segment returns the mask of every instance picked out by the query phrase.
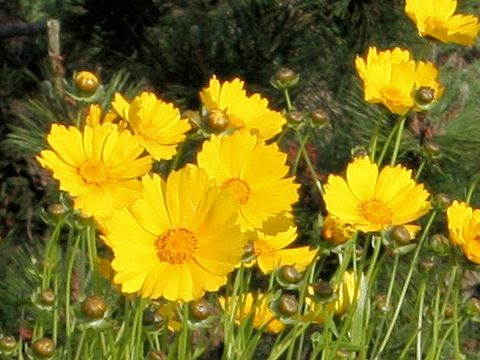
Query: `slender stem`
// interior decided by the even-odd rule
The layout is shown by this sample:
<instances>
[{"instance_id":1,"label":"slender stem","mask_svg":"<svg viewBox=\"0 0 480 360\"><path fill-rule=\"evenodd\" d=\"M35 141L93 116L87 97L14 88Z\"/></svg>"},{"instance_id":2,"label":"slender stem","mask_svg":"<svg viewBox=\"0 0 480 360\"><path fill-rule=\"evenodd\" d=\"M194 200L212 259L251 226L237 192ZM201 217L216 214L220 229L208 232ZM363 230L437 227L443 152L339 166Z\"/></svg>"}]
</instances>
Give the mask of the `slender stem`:
<instances>
[{"instance_id":1,"label":"slender stem","mask_svg":"<svg viewBox=\"0 0 480 360\"><path fill-rule=\"evenodd\" d=\"M94 290L96 294L100 294L101 290L99 280L99 275L97 270L98 264L98 260L97 249L95 229L94 225L89 225L86 229L87 248L89 260L90 269L92 274Z\"/></svg>"},{"instance_id":2,"label":"slender stem","mask_svg":"<svg viewBox=\"0 0 480 360\"><path fill-rule=\"evenodd\" d=\"M454 336L455 358L455 360L463 360L460 348L460 342L459 340L460 336L458 324L459 320L458 312L459 302L459 293L460 293L458 284L458 277L457 279L456 277L455 282L457 286L455 290L454 297L453 302L454 300L453 307L453 323L454 327L453 328ZM462 279L463 277L464 271L463 269L460 273L460 277L459 278Z\"/></svg>"},{"instance_id":3,"label":"slender stem","mask_svg":"<svg viewBox=\"0 0 480 360\"><path fill-rule=\"evenodd\" d=\"M299 144L300 150L306 163L310 173L318 190L321 195L323 195L323 188L321 183L318 177L315 169L306 150L305 145L301 136L298 130L295 130L296 137Z\"/></svg>"},{"instance_id":4,"label":"slender stem","mask_svg":"<svg viewBox=\"0 0 480 360\"><path fill-rule=\"evenodd\" d=\"M289 92L287 88L284 88L284 96L286 101L287 109L288 111L292 110L293 108L290 97Z\"/></svg>"},{"instance_id":5,"label":"slender stem","mask_svg":"<svg viewBox=\"0 0 480 360\"><path fill-rule=\"evenodd\" d=\"M372 236L371 240L372 240L373 245L374 249L374 252L370 260L370 262L366 275L368 285L369 289L371 288L373 281L371 281L373 271L377 262L381 246L382 238L382 237L376 236ZM382 235L383 236L383 232Z\"/></svg>"},{"instance_id":6,"label":"slender stem","mask_svg":"<svg viewBox=\"0 0 480 360\"><path fill-rule=\"evenodd\" d=\"M377 120L370 142L369 151L372 162L376 161L375 160L375 157L378 141L379 134L383 118L383 114L382 113L378 116Z\"/></svg>"},{"instance_id":7,"label":"slender stem","mask_svg":"<svg viewBox=\"0 0 480 360\"><path fill-rule=\"evenodd\" d=\"M398 154L400 147L402 137L405 124L406 120L406 114L402 115L399 121L399 125L397 131L397 135L392 155L390 163L391 166L394 166L396 162Z\"/></svg>"},{"instance_id":8,"label":"slender stem","mask_svg":"<svg viewBox=\"0 0 480 360\"><path fill-rule=\"evenodd\" d=\"M178 354L177 358L180 359L185 359L185 360L189 359L188 348L189 329L188 324L189 311L189 307L187 303L184 303L183 306L182 310L183 314L182 327L180 334L178 349Z\"/></svg>"},{"instance_id":9,"label":"slender stem","mask_svg":"<svg viewBox=\"0 0 480 360\"><path fill-rule=\"evenodd\" d=\"M469 188L465 201L467 205L470 203L471 199L479 181L480 181L480 174L479 174L475 176Z\"/></svg>"},{"instance_id":10,"label":"slender stem","mask_svg":"<svg viewBox=\"0 0 480 360\"><path fill-rule=\"evenodd\" d=\"M384 338L376 355L373 359L378 360L382 352L387 344L389 340L402 306L408 288L410 284L410 281L419 258L420 251L422 247L430 228L436 215L436 210L434 210L431 215L426 226L425 227L416 249L408 272L395 311L391 321Z\"/></svg>"},{"instance_id":11,"label":"slender stem","mask_svg":"<svg viewBox=\"0 0 480 360\"><path fill-rule=\"evenodd\" d=\"M399 122L396 122L394 126L391 130L386 140L381 152L380 156L377 161L377 164L381 165L390 145L392 139L400 124Z\"/></svg>"},{"instance_id":12,"label":"slender stem","mask_svg":"<svg viewBox=\"0 0 480 360\"><path fill-rule=\"evenodd\" d=\"M427 161L426 157L424 157L420 165L415 173L415 181L419 181L418 180L424 168Z\"/></svg>"},{"instance_id":13,"label":"slender stem","mask_svg":"<svg viewBox=\"0 0 480 360\"><path fill-rule=\"evenodd\" d=\"M426 286L426 279L422 277L422 281L420 285L418 301L419 302L418 306L417 325L417 335L416 350L416 354L417 360L421 360L423 359L422 354L422 329L423 323L422 325L423 317L423 308L425 296Z\"/></svg>"},{"instance_id":14,"label":"slender stem","mask_svg":"<svg viewBox=\"0 0 480 360\"><path fill-rule=\"evenodd\" d=\"M83 329L81 333L80 339L77 345L74 360L79 360L81 357L82 352L83 348L84 341L88 330L87 329Z\"/></svg>"},{"instance_id":15,"label":"slender stem","mask_svg":"<svg viewBox=\"0 0 480 360\"><path fill-rule=\"evenodd\" d=\"M432 360L435 355L435 354L437 347L439 327L438 321L439 319L439 309L440 297L441 287L437 285L436 289L434 303L434 307L432 323L432 340L430 344L429 352L427 353L426 360Z\"/></svg>"}]
</instances>

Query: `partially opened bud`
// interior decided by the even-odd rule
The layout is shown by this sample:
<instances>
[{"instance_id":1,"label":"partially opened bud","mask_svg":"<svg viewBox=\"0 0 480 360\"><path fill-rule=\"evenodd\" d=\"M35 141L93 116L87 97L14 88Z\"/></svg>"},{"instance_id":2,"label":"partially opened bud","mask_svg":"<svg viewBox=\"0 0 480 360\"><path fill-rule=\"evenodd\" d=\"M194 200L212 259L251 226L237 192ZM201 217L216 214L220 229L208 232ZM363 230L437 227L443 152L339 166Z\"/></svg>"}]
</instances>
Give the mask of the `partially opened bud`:
<instances>
[{"instance_id":1,"label":"partially opened bud","mask_svg":"<svg viewBox=\"0 0 480 360\"><path fill-rule=\"evenodd\" d=\"M207 126L213 131L215 132L219 132L224 131L228 127L230 122L228 117L225 113L224 111L217 109L213 109L211 110L210 110L207 116L206 121Z\"/></svg>"},{"instance_id":2,"label":"partially opened bud","mask_svg":"<svg viewBox=\"0 0 480 360\"><path fill-rule=\"evenodd\" d=\"M96 76L93 72L87 71L79 71L76 75L75 80L75 84L77 88L84 92L91 93L95 92L99 86L100 85L100 81L97 75Z\"/></svg>"},{"instance_id":3,"label":"partially opened bud","mask_svg":"<svg viewBox=\"0 0 480 360\"><path fill-rule=\"evenodd\" d=\"M416 90L414 98L415 98L416 103L420 106L430 104L435 98L435 90L429 87L424 87L422 86Z\"/></svg>"},{"instance_id":4,"label":"partially opened bud","mask_svg":"<svg viewBox=\"0 0 480 360\"><path fill-rule=\"evenodd\" d=\"M297 313L299 304L297 300L294 296L285 294L280 297L278 305L279 309L281 313L287 316L291 316Z\"/></svg>"},{"instance_id":5,"label":"partially opened bud","mask_svg":"<svg viewBox=\"0 0 480 360\"><path fill-rule=\"evenodd\" d=\"M52 356L54 354L55 350L55 346L54 341L48 338L42 338L37 340L32 344L32 346L33 352L37 355L43 358L47 358Z\"/></svg>"},{"instance_id":6,"label":"partially opened bud","mask_svg":"<svg viewBox=\"0 0 480 360\"><path fill-rule=\"evenodd\" d=\"M193 301L190 304L190 312L195 319L200 321L204 320L210 316L211 314L211 307L209 303L204 299L201 299Z\"/></svg>"},{"instance_id":7,"label":"partially opened bud","mask_svg":"<svg viewBox=\"0 0 480 360\"><path fill-rule=\"evenodd\" d=\"M98 319L102 317L107 309L107 305L103 297L98 295L90 295L82 304L81 309L84 314L89 317L93 319Z\"/></svg>"},{"instance_id":8,"label":"partially opened bud","mask_svg":"<svg viewBox=\"0 0 480 360\"><path fill-rule=\"evenodd\" d=\"M39 297L40 301L45 305L52 305L55 303L56 299L56 295L54 291L50 289L48 289L40 292Z\"/></svg>"},{"instance_id":9,"label":"partially opened bud","mask_svg":"<svg viewBox=\"0 0 480 360\"><path fill-rule=\"evenodd\" d=\"M17 341L14 337L10 336L5 336L0 339L0 353L3 352L7 353L15 350L17 346L18 342Z\"/></svg>"},{"instance_id":10,"label":"partially opened bud","mask_svg":"<svg viewBox=\"0 0 480 360\"><path fill-rule=\"evenodd\" d=\"M299 76L296 72L291 69L287 68L280 68L282 69L278 70L275 76L276 84L281 88L287 88L295 86L298 82L299 80Z\"/></svg>"},{"instance_id":11,"label":"partially opened bud","mask_svg":"<svg viewBox=\"0 0 480 360\"><path fill-rule=\"evenodd\" d=\"M398 243L403 245L408 244L410 243L411 239L411 237L409 231L403 226L394 226L391 233L394 240Z\"/></svg>"}]
</instances>

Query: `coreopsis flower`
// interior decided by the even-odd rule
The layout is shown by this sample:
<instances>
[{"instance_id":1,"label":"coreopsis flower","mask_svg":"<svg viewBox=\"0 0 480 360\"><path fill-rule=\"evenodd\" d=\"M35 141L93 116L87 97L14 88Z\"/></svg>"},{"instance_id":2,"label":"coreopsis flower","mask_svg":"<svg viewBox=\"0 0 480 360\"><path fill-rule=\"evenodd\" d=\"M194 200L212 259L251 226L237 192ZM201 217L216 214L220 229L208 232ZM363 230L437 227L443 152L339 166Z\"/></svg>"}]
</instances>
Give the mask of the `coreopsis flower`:
<instances>
[{"instance_id":1,"label":"coreopsis flower","mask_svg":"<svg viewBox=\"0 0 480 360\"><path fill-rule=\"evenodd\" d=\"M412 171L400 165L392 166L386 166L379 172L378 165L374 163L367 157L354 159L346 168L346 180L340 176L330 175L325 186L324 200L328 212L345 223L350 224L360 231L365 232L374 232L383 230L391 226L408 224L426 214L430 210L431 205L428 199L429 193L422 184L416 184L412 177Z\"/></svg>"},{"instance_id":2,"label":"coreopsis flower","mask_svg":"<svg viewBox=\"0 0 480 360\"><path fill-rule=\"evenodd\" d=\"M409 18L415 22L420 36L430 36L443 42L453 42L464 46L473 45L480 30L480 25L479 20L476 16L472 15L455 14L457 7L457 0L406 0L405 7L405 11Z\"/></svg>"},{"instance_id":3,"label":"coreopsis flower","mask_svg":"<svg viewBox=\"0 0 480 360\"><path fill-rule=\"evenodd\" d=\"M228 191L217 186L214 180L209 178L206 172L192 164L179 170L171 173L165 181L157 174L143 176L143 197L127 209L115 212L105 221L108 231L105 235L114 255L111 266L115 272L114 283L121 284L123 293L139 293L142 297L153 298L163 297L173 301L190 301L202 297L206 291L216 291L227 282L227 276L241 259L245 242L239 227L236 223L237 213L236 202Z\"/></svg>"},{"instance_id":4,"label":"coreopsis flower","mask_svg":"<svg viewBox=\"0 0 480 360\"><path fill-rule=\"evenodd\" d=\"M141 143L155 160L167 160L172 158L177 152L178 145L185 141L186 137L185 133L191 129L189 122L181 118L179 109L172 104L159 99L156 95L150 92L143 92L135 97L131 103L128 103L122 95L116 92L112 105L114 109L129 125L133 132L141 138Z\"/></svg>"},{"instance_id":5,"label":"coreopsis flower","mask_svg":"<svg viewBox=\"0 0 480 360\"><path fill-rule=\"evenodd\" d=\"M455 245L460 247L463 252L468 259L476 264L480 264L480 209L474 209L463 202L454 201L447 210L448 227L451 240Z\"/></svg>"},{"instance_id":6,"label":"coreopsis flower","mask_svg":"<svg viewBox=\"0 0 480 360\"><path fill-rule=\"evenodd\" d=\"M198 154L197 159L199 167L205 169L208 174L216 180L219 186L226 188L232 193L239 206L239 223L244 231L262 227L263 221L282 212L291 210L291 205L298 200L298 186L292 177L286 177L290 169L285 165L287 158L286 154L280 151L276 143L268 144L258 141L257 137L245 131L238 131L229 136L213 136L203 144L202 150Z\"/></svg>"},{"instance_id":7,"label":"coreopsis flower","mask_svg":"<svg viewBox=\"0 0 480 360\"><path fill-rule=\"evenodd\" d=\"M347 312L352 305L357 301L360 295L360 290L357 284L357 278L352 271L345 271L342 278L342 282L333 287L333 292L336 296L335 300L325 304L317 303L310 297L305 297L305 302L311 309L309 314L305 315L305 319L317 323L322 323L324 319L324 313L325 311L335 315L341 315ZM313 286L309 285L306 290L310 296L314 296L315 291ZM319 307L323 307L323 311L319 311Z\"/></svg>"},{"instance_id":8,"label":"coreopsis flower","mask_svg":"<svg viewBox=\"0 0 480 360\"><path fill-rule=\"evenodd\" d=\"M364 85L364 99L368 102L382 104L395 114L403 114L415 107L414 91L418 88L423 87L430 87L433 91L433 100L439 99L443 93L443 87L438 83L437 78L438 72L434 64L426 62L414 62L409 51L397 47L391 50L380 51L375 47L371 45L365 59L358 56L355 61L355 67Z\"/></svg>"},{"instance_id":9,"label":"coreopsis flower","mask_svg":"<svg viewBox=\"0 0 480 360\"><path fill-rule=\"evenodd\" d=\"M260 329L261 327L264 331L272 333L279 333L285 329L285 326L270 309L270 297L266 294L257 294L248 293L240 295L227 297L219 297L218 300L221 306L228 314L235 313L235 323L239 324L251 318L253 328Z\"/></svg>"},{"instance_id":10,"label":"coreopsis flower","mask_svg":"<svg viewBox=\"0 0 480 360\"><path fill-rule=\"evenodd\" d=\"M256 262L259 268L264 274L268 274L272 272L278 267L288 265L294 266L296 270L300 272L304 271L313 260L318 251L307 246L286 248L298 238L296 225L293 222L292 217L282 214L271 218L264 222L262 229L254 232L254 238L253 245Z\"/></svg>"},{"instance_id":11,"label":"coreopsis flower","mask_svg":"<svg viewBox=\"0 0 480 360\"><path fill-rule=\"evenodd\" d=\"M52 172L55 179L59 181L59 188L74 197L74 208L79 210L86 215L102 218L109 216L114 209L120 209L131 205L141 194L142 186L138 178L150 171L152 164L151 156L140 157L143 151L137 137L132 135L129 131L121 131L115 124L108 123L101 125L85 126L82 132L75 127L58 124L53 124L46 140L52 148L42 151L36 158L41 165Z\"/></svg>"},{"instance_id":12,"label":"coreopsis flower","mask_svg":"<svg viewBox=\"0 0 480 360\"><path fill-rule=\"evenodd\" d=\"M258 94L247 96L243 81L237 78L231 81L226 81L221 84L215 75L209 80L209 85L200 92L200 98L209 113L209 116L215 119L223 119L227 124L226 129L236 130L244 129L256 135L261 139L268 140L281 132L282 128L286 121L280 112L269 109L269 104L267 99L263 98Z\"/></svg>"},{"instance_id":13,"label":"coreopsis flower","mask_svg":"<svg viewBox=\"0 0 480 360\"><path fill-rule=\"evenodd\" d=\"M345 242L355 233L355 229L349 224L343 222L334 216L329 214L325 217L322 232L322 236L327 240L336 246Z\"/></svg>"}]
</instances>

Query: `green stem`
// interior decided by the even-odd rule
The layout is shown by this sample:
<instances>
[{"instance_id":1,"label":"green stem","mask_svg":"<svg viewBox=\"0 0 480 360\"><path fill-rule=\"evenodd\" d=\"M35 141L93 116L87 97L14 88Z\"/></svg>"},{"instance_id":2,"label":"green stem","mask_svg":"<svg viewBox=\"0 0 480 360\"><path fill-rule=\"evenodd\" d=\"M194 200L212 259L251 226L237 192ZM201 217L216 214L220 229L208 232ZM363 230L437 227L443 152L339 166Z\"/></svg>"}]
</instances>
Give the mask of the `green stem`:
<instances>
[{"instance_id":1,"label":"green stem","mask_svg":"<svg viewBox=\"0 0 480 360\"><path fill-rule=\"evenodd\" d=\"M480 174L479 174L475 176L469 188L465 201L467 205L470 203L471 199L479 181L480 181Z\"/></svg>"},{"instance_id":2,"label":"green stem","mask_svg":"<svg viewBox=\"0 0 480 360\"><path fill-rule=\"evenodd\" d=\"M422 247L430 228L436 215L436 210L434 210L431 215L425 228L420 239L416 249L408 272L395 311L391 321L384 338L376 355L373 359L378 360L389 340L402 306L408 288L410 284L410 281L419 258L420 251Z\"/></svg>"},{"instance_id":3,"label":"green stem","mask_svg":"<svg viewBox=\"0 0 480 360\"><path fill-rule=\"evenodd\" d=\"M305 147L305 143L301 140L303 140L298 130L295 130L296 137L299 144L300 150L306 163L310 173L314 181L316 187L320 194L323 195L323 188L312 163L308 154Z\"/></svg>"},{"instance_id":4,"label":"green stem","mask_svg":"<svg viewBox=\"0 0 480 360\"><path fill-rule=\"evenodd\" d=\"M86 238L90 269L92 274L94 291L97 295L101 293L100 281L99 276L97 269L98 265L98 259L96 239L96 231L94 225L89 225L86 229Z\"/></svg>"},{"instance_id":5,"label":"green stem","mask_svg":"<svg viewBox=\"0 0 480 360\"><path fill-rule=\"evenodd\" d=\"M289 111L293 109L293 108L290 97L289 92L287 88L284 88L284 95L286 102L288 112Z\"/></svg>"},{"instance_id":6,"label":"green stem","mask_svg":"<svg viewBox=\"0 0 480 360\"><path fill-rule=\"evenodd\" d=\"M420 165L415 173L415 181L419 181L418 180L422 172L427 161L426 157L424 157Z\"/></svg>"},{"instance_id":7,"label":"green stem","mask_svg":"<svg viewBox=\"0 0 480 360\"><path fill-rule=\"evenodd\" d=\"M81 332L81 334L79 342L78 342L75 354L74 360L78 360L81 359L81 356L83 348L84 341L88 330L87 329L83 329Z\"/></svg>"},{"instance_id":8,"label":"green stem","mask_svg":"<svg viewBox=\"0 0 480 360\"><path fill-rule=\"evenodd\" d=\"M188 322L189 312L189 308L188 303L183 303L182 313L183 311L182 327L181 331L179 335L178 356L176 357L179 359L183 359L187 360L190 358L189 355L188 347L189 331Z\"/></svg>"},{"instance_id":9,"label":"green stem","mask_svg":"<svg viewBox=\"0 0 480 360\"><path fill-rule=\"evenodd\" d=\"M407 115L405 114L406 115L402 115L399 121L399 125L397 131L397 135L393 151L392 156L390 163L391 167L395 165L400 147L402 137Z\"/></svg>"},{"instance_id":10,"label":"green stem","mask_svg":"<svg viewBox=\"0 0 480 360\"><path fill-rule=\"evenodd\" d=\"M436 289L434 303L434 307L432 323L432 341L431 341L429 350L425 359L426 360L431 360L435 356L435 352L437 348L439 325L438 321L439 319L439 311L440 297L441 287L437 285Z\"/></svg>"},{"instance_id":11,"label":"green stem","mask_svg":"<svg viewBox=\"0 0 480 360\"><path fill-rule=\"evenodd\" d=\"M421 360L423 359L422 354L422 329L423 323L422 325L423 317L423 308L425 296L426 286L426 279L422 277L422 281L420 285L418 301L419 301L417 319L417 335L416 350L417 360Z\"/></svg>"},{"instance_id":12,"label":"green stem","mask_svg":"<svg viewBox=\"0 0 480 360\"><path fill-rule=\"evenodd\" d=\"M383 113L382 113L378 116L377 120L370 142L369 151L372 162L376 161L375 160L375 157L378 141L379 134L383 118Z\"/></svg>"},{"instance_id":13,"label":"green stem","mask_svg":"<svg viewBox=\"0 0 480 360\"><path fill-rule=\"evenodd\" d=\"M457 286L455 290L454 296L453 313L453 323L454 327L453 328L454 336L455 356L455 360L462 360L462 356L460 348L460 334L458 325L459 321L458 311L459 303L459 295L460 291L458 281L456 277L455 282ZM462 280L464 273L464 269L461 270L459 279Z\"/></svg>"},{"instance_id":14,"label":"green stem","mask_svg":"<svg viewBox=\"0 0 480 360\"><path fill-rule=\"evenodd\" d=\"M370 263L366 274L367 282L369 290L371 289L373 281L371 281L372 277L373 271L377 262L381 246L383 234L382 232L382 237L378 236L372 236L372 241L374 249L374 252L370 260Z\"/></svg>"},{"instance_id":15,"label":"green stem","mask_svg":"<svg viewBox=\"0 0 480 360\"><path fill-rule=\"evenodd\" d=\"M391 130L386 140L381 152L379 159L377 160L377 164L381 165L384 159L394 135L397 131L400 124L400 122L396 122L394 126Z\"/></svg>"}]
</instances>

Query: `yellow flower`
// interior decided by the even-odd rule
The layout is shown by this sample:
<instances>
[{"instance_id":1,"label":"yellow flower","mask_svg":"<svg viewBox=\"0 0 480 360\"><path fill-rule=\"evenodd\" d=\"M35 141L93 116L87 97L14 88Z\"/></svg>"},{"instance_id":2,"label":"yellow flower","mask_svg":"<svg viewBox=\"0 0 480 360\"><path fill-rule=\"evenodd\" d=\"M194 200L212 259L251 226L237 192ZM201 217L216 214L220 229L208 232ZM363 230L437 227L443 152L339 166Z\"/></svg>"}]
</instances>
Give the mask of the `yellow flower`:
<instances>
[{"instance_id":1,"label":"yellow flower","mask_svg":"<svg viewBox=\"0 0 480 360\"><path fill-rule=\"evenodd\" d=\"M245 321L252 317L252 326L257 329L262 328L264 331L272 333L278 333L284 330L285 326L270 309L269 306L270 300L268 294L261 294L255 295L251 293L247 293L242 295L238 295L234 297L219 297L218 300L222 308L229 314L235 311L235 323L239 325Z\"/></svg>"},{"instance_id":2,"label":"yellow flower","mask_svg":"<svg viewBox=\"0 0 480 360\"><path fill-rule=\"evenodd\" d=\"M228 274L232 271L241 258L245 241L236 222L237 208L235 201L228 191L219 188L204 171L193 165L188 166L170 174L165 182L158 174L143 177L143 197L128 209L117 211L107 220L105 237L114 254L112 265L115 275L114 282L121 284L123 293L139 293L142 297L155 298L162 297L174 301L189 301L202 297L206 291L216 291L226 283Z\"/></svg>"},{"instance_id":3,"label":"yellow flower","mask_svg":"<svg viewBox=\"0 0 480 360\"><path fill-rule=\"evenodd\" d=\"M443 87L438 83L437 78L438 72L436 68L432 63L424 62L417 63L412 59L409 51L397 47L391 50L380 51L375 47L371 46L368 51L366 59L357 56L355 63L356 69L364 85L364 97L367 102L382 104L395 114L403 114L412 109L415 105L413 94L416 89L422 87L430 87L434 92L434 100L439 99L443 93Z\"/></svg>"},{"instance_id":4,"label":"yellow flower","mask_svg":"<svg viewBox=\"0 0 480 360\"><path fill-rule=\"evenodd\" d=\"M318 323L323 323L324 317L324 312L320 311L319 307L323 307L324 311L328 312L335 315L341 315L347 312L350 308L358 299L360 295L360 291L357 285L357 278L352 271L345 271L343 274L342 282L334 287L333 291L336 296L334 301L324 304L316 303L309 297L305 297L305 303L310 306L311 310L305 317L305 319ZM307 291L309 295L314 295L314 289L312 286L308 286ZM315 313L318 316L311 318Z\"/></svg>"},{"instance_id":5,"label":"yellow flower","mask_svg":"<svg viewBox=\"0 0 480 360\"><path fill-rule=\"evenodd\" d=\"M346 174L346 180L336 175L329 175L325 189L324 200L328 212L345 223L351 224L357 229L363 232L374 232L383 230L391 226L408 224L427 213L431 206L428 200L429 194L422 184L416 184L412 177L412 172L399 165L393 166L386 166L379 172L378 166L367 157L354 159L347 167Z\"/></svg>"},{"instance_id":6,"label":"yellow flower","mask_svg":"<svg viewBox=\"0 0 480 360\"><path fill-rule=\"evenodd\" d=\"M108 123L103 125L85 126L82 132L72 126L66 127L59 124L53 124L46 140L53 150L43 150L37 157L37 161L44 167L52 171L54 178L58 180L60 189L70 194L74 199L74 207L82 211L85 215L103 218L109 216L114 209L120 209L130 205L140 196L142 187L141 182L136 179L150 171L152 162L149 156L139 157L143 150L136 137L131 135L128 131L120 131L116 125Z\"/></svg>"},{"instance_id":7,"label":"yellow flower","mask_svg":"<svg viewBox=\"0 0 480 360\"><path fill-rule=\"evenodd\" d=\"M472 15L455 14L457 6L457 0L406 0L405 7L406 14L414 21L421 36L430 36L444 42L452 42L467 46L474 44L480 29L480 24L478 18Z\"/></svg>"},{"instance_id":8,"label":"yellow flower","mask_svg":"<svg viewBox=\"0 0 480 360\"><path fill-rule=\"evenodd\" d=\"M261 227L263 221L282 212L291 210L291 205L298 200L297 190L299 185L294 183L293 177L285 178L290 170L285 164L287 158L285 154L280 151L275 143L268 145L262 142L257 142L257 137L245 131L240 131L228 136L212 136L209 141L205 142L197 157L199 167L205 169L210 176L216 179L218 185L231 191L238 203L240 216L238 220L243 230L251 230Z\"/></svg>"},{"instance_id":9,"label":"yellow flower","mask_svg":"<svg viewBox=\"0 0 480 360\"><path fill-rule=\"evenodd\" d=\"M257 265L264 274L268 274L275 270L278 266L292 265L300 272L304 271L313 260L318 251L307 246L289 248L285 248L297 239L297 229L292 220L291 216L281 215L273 217L264 222L262 229L256 231L253 244Z\"/></svg>"},{"instance_id":10,"label":"yellow flower","mask_svg":"<svg viewBox=\"0 0 480 360\"><path fill-rule=\"evenodd\" d=\"M140 136L142 144L155 160L167 160L172 158L177 152L177 146L185 140L185 134L191 128L187 120L181 119L180 112L174 105L157 98L155 94L148 92L143 92L139 95L129 104L120 94L116 93L111 107L127 122L134 133Z\"/></svg>"},{"instance_id":11,"label":"yellow flower","mask_svg":"<svg viewBox=\"0 0 480 360\"><path fill-rule=\"evenodd\" d=\"M208 112L216 117L221 116L226 116L229 123L227 128L232 130L241 129L245 129L253 134L257 135L260 139L268 140L281 132L282 128L286 121L280 112L274 111L268 108L268 101L259 94L254 94L248 97L244 88L244 82L237 78L231 81L226 81L221 84L215 75L209 80L209 86L200 92L200 97Z\"/></svg>"},{"instance_id":12,"label":"yellow flower","mask_svg":"<svg viewBox=\"0 0 480 360\"><path fill-rule=\"evenodd\" d=\"M471 261L477 264L480 264L480 209L473 209L465 203L463 202L454 201L447 210L448 227L451 240L454 244L460 247L467 258Z\"/></svg>"}]
</instances>

